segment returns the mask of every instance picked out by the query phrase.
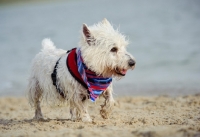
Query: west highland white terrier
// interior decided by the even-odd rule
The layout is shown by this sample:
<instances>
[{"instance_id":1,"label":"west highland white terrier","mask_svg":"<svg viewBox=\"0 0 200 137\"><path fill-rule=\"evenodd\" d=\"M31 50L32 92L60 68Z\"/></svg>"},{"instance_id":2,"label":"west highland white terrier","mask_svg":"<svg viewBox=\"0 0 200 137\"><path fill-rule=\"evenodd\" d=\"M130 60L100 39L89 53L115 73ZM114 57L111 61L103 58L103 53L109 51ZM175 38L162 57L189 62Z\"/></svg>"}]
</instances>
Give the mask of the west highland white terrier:
<instances>
[{"instance_id":1,"label":"west highland white terrier","mask_svg":"<svg viewBox=\"0 0 200 137\"><path fill-rule=\"evenodd\" d=\"M69 105L71 117L72 120L80 119L84 122L92 122L87 110L87 104L88 100L94 101L101 95L105 98L105 102L101 107L100 113L103 118L108 118L111 111L114 105L112 82L112 78L119 78L124 77L128 69L134 69L135 65L135 60L133 56L125 50L128 43L125 36L119 33L118 30L114 30L113 26L105 19L104 20L95 25L89 27L85 24L83 24L81 41L80 42L80 47L78 47L68 51L56 48L50 39L44 39L42 42L43 49L36 56L33 60L31 69L31 73L27 90L29 102L35 109L35 115L34 119L39 120L43 118L40 105L42 100L47 100L44 102L49 102L54 103L58 102L62 103L65 102Z\"/></svg>"}]
</instances>

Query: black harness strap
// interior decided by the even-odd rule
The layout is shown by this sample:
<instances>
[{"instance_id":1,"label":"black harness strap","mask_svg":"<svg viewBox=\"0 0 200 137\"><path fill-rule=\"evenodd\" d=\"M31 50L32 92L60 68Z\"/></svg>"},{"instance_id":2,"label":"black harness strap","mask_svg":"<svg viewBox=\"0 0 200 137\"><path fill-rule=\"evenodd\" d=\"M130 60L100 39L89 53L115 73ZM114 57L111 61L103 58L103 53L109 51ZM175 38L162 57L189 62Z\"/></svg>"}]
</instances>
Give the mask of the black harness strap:
<instances>
[{"instance_id":1,"label":"black harness strap","mask_svg":"<svg viewBox=\"0 0 200 137\"><path fill-rule=\"evenodd\" d=\"M73 59L71 60L75 60L73 61L76 62L77 58L76 60L76 54L72 54L71 58L72 56L72 58L69 59L69 56L68 56L66 61L67 65L67 67L70 73L74 78L76 80L84 87L86 87L84 88L88 89L87 85L83 82L81 78L79 78L75 73L77 72L73 72L75 71L71 69L74 69L70 67L69 64L68 60ZM56 88L57 92L64 98L66 97L64 93L59 87L58 83L57 82L57 67L61 58L61 56L56 63L55 67L54 68L53 73L51 75L51 79L52 77L53 84ZM66 52L67 54L76 49L77 48L72 48L74 49L69 50ZM88 92L88 97L86 98L90 98L89 97L90 92L87 90ZM76 64L77 63L73 63L72 61L72 64ZM83 98L84 100L86 99L84 98Z\"/></svg>"},{"instance_id":2,"label":"black harness strap","mask_svg":"<svg viewBox=\"0 0 200 137\"><path fill-rule=\"evenodd\" d=\"M53 84L56 88L59 94L64 98L65 98L65 94L64 93L59 87L57 83L57 65L58 65L61 58L61 56L56 63L56 64L54 68L53 73L51 75L51 79L52 77Z\"/></svg>"}]
</instances>

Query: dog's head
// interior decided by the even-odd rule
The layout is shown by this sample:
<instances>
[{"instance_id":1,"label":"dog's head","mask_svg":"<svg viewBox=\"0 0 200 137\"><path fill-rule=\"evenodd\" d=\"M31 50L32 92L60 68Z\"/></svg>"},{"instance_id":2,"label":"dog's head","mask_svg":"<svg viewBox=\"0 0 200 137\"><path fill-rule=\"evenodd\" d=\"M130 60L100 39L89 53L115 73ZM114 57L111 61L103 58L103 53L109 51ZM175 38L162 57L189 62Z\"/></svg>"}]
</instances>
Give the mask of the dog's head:
<instances>
[{"instance_id":1,"label":"dog's head","mask_svg":"<svg viewBox=\"0 0 200 137\"><path fill-rule=\"evenodd\" d=\"M113 26L105 19L103 21L99 23L89 27L85 24L83 24L81 43L80 42L81 48L82 56L85 63L88 68L100 75L107 77L113 76L118 77L125 76L126 73L128 69L134 69L135 65L135 60L133 56L129 53L127 52L126 47L128 45L128 41L127 41L125 36L119 33L118 30L114 30Z\"/></svg>"}]
</instances>

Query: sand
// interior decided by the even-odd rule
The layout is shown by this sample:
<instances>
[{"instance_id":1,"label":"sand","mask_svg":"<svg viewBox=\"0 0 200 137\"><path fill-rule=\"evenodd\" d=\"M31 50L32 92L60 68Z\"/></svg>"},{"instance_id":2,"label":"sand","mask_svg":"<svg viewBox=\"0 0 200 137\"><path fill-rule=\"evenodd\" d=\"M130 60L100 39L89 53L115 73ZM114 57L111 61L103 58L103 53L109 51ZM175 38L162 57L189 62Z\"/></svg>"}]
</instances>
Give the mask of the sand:
<instances>
[{"instance_id":1,"label":"sand","mask_svg":"<svg viewBox=\"0 0 200 137\"><path fill-rule=\"evenodd\" d=\"M102 100L98 100L96 104L90 104L89 109L93 122L91 123L84 123L80 121L70 121L69 107L42 107L44 118L45 116L46 121L33 121L34 111L29 105L25 97L0 97L0 136L5 137L11 136L20 137L25 137L29 136L34 137L82 137L98 136L107 137L119 137L123 136L128 137L167 137L171 136L176 137L200 137L200 95L189 95L191 96L171 97L167 96L149 97L121 97L115 98L118 103L109 119L102 119L99 114L100 104L102 104Z\"/></svg>"}]
</instances>

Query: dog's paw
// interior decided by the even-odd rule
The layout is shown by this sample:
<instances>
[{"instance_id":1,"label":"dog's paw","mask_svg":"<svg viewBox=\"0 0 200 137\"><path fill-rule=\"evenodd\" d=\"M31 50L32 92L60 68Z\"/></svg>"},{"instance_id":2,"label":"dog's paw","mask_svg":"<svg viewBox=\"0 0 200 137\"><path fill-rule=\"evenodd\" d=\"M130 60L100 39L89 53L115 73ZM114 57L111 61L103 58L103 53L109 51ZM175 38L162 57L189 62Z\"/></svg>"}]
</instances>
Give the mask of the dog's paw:
<instances>
[{"instance_id":1,"label":"dog's paw","mask_svg":"<svg viewBox=\"0 0 200 137\"><path fill-rule=\"evenodd\" d=\"M37 116L36 118L36 115L33 119L34 120L39 121L43 121L46 120L42 117L44 116Z\"/></svg>"},{"instance_id":2,"label":"dog's paw","mask_svg":"<svg viewBox=\"0 0 200 137\"><path fill-rule=\"evenodd\" d=\"M106 110L102 108L100 111L100 114L102 118L107 119L108 119L109 115L109 114Z\"/></svg>"},{"instance_id":3,"label":"dog's paw","mask_svg":"<svg viewBox=\"0 0 200 137\"><path fill-rule=\"evenodd\" d=\"M102 105L101 106L100 115L103 117L101 118L108 119L109 117L109 116L113 109L113 107L115 103L116 102L112 99L113 100L108 100Z\"/></svg>"}]
</instances>

